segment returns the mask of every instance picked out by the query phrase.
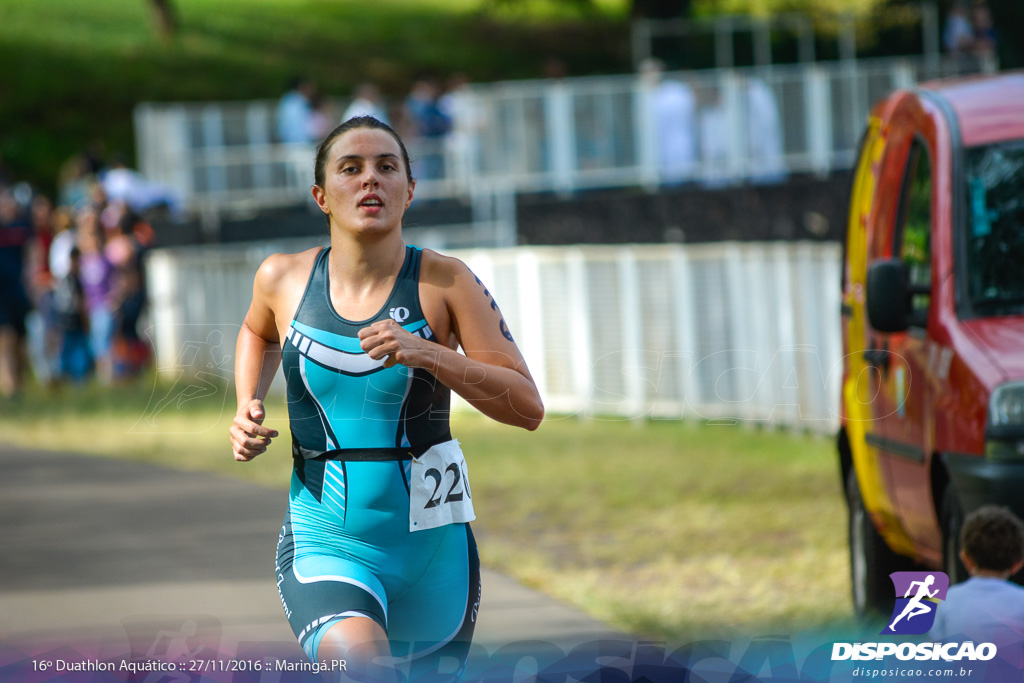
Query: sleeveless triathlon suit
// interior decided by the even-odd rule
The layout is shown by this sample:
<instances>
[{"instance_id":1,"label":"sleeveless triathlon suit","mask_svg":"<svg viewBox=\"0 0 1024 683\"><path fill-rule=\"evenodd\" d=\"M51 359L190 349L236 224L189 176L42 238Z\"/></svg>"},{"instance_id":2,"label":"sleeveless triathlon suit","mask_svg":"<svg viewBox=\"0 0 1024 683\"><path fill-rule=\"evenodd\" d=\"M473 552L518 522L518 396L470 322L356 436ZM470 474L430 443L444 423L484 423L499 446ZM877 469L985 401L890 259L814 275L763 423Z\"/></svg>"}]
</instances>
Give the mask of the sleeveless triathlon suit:
<instances>
[{"instance_id":1,"label":"sleeveless triathlon suit","mask_svg":"<svg viewBox=\"0 0 1024 683\"><path fill-rule=\"evenodd\" d=\"M394 656L407 662L428 655L458 658L465 666L480 598L479 567L475 543L468 523L409 532L409 483L411 459L434 445L451 439L448 418L450 391L426 371L399 365L386 369L360 350L358 330L391 316L411 333L436 342L421 310L418 291L421 250L407 246L404 264L386 303L374 317L357 323L340 317L329 301L328 248L318 253L307 286L283 346L282 364L286 379L294 463L288 512L279 538L276 573L280 597L291 626L308 656L315 662L320 639L329 627L348 616L367 616L377 621L387 632Z\"/></svg>"}]
</instances>

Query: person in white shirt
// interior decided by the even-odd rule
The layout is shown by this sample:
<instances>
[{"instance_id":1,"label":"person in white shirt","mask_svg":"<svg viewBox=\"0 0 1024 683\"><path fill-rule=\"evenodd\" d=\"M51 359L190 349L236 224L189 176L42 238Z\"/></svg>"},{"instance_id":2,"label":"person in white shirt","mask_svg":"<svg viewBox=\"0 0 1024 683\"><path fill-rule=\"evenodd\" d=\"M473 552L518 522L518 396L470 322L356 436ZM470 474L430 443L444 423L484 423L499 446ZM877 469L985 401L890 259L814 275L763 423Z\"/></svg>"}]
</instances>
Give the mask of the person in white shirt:
<instances>
[{"instance_id":1,"label":"person in white shirt","mask_svg":"<svg viewBox=\"0 0 1024 683\"><path fill-rule=\"evenodd\" d=\"M698 155L697 128L697 100L690 86L681 80L663 77L664 64L657 60L647 60L640 68L642 81L650 101L648 106L652 125L657 137L658 163L662 184L675 185L691 179L696 170Z\"/></svg>"},{"instance_id":2,"label":"person in white shirt","mask_svg":"<svg viewBox=\"0 0 1024 683\"><path fill-rule=\"evenodd\" d=\"M386 124L390 124L385 105L384 105L379 88L371 83L362 83L356 88L354 93L355 97L344 112L340 122L361 116L370 116Z\"/></svg>"}]
</instances>

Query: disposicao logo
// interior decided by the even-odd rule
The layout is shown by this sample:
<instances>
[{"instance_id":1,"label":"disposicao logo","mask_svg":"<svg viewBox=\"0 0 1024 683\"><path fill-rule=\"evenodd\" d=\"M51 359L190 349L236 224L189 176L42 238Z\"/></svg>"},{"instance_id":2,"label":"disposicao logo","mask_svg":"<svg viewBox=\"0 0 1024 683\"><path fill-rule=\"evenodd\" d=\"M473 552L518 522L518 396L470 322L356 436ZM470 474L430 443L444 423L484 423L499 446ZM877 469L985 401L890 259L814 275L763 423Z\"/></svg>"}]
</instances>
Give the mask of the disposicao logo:
<instances>
[{"instance_id":1,"label":"disposicao logo","mask_svg":"<svg viewBox=\"0 0 1024 683\"><path fill-rule=\"evenodd\" d=\"M926 633L932 628L940 601L946 598L949 582L948 576L941 572L895 572L890 575L896 594L896 603L886 628L881 631L881 635L918 635ZM993 643L981 643L977 645L973 641L961 642L908 642L834 643L831 660L880 660L893 655L899 660L938 661L986 661L996 657L997 649Z\"/></svg>"},{"instance_id":2,"label":"disposicao logo","mask_svg":"<svg viewBox=\"0 0 1024 683\"><path fill-rule=\"evenodd\" d=\"M884 635L918 635L926 633L932 627L938 607L938 601L945 600L949 584L949 577L944 572L895 572L889 575L895 587L896 601L892 615L886 628L880 632Z\"/></svg>"}]
</instances>

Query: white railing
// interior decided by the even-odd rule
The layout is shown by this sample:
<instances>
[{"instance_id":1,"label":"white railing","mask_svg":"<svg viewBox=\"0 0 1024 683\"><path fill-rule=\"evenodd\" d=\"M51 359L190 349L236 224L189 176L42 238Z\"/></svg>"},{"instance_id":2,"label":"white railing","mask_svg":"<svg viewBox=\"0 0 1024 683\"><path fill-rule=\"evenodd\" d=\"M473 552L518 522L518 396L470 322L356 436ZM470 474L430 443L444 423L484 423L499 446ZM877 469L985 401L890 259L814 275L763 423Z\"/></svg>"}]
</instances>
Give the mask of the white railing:
<instances>
[{"instance_id":1,"label":"white railing","mask_svg":"<svg viewBox=\"0 0 1024 683\"><path fill-rule=\"evenodd\" d=\"M827 432L836 428L841 358L839 311L840 250L839 245L802 243L724 243L709 245L523 248L448 252L465 260L492 291L538 384L552 420L567 415L596 419L670 419L684 417L727 422L747 422ZM253 274L268 253L301 249L306 243L277 243L238 247L198 247L156 250L150 254L147 269L151 294L151 335L161 373L178 377L231 377L235 336L250 300Z\"/></svg>"},{"instance_id":2,"label":"white railing","mask_svg":"<svg viewBox=\"0 0 1024 683\"><path fill-rule=\"evenodd\" d=\"M465 197L485 207L494 204L495 194L554 190L567 193L578 189L640 186L652 188L663 182L700 182L714 184L783 177L789 173L825 173L851 165L864 120L873 103L893 89L910 87L919 81L958 73L961 61L920 58L845 61L753 69L724 69L664 74L662 82L681 84L689 90L694 112L679 123L700 151L684 171L668 171L660 158L669 133L659 129L654 112L658 84L634 75L507 82L473 86L463 94L453 134L443 141L408 140L415 174L418 160L441 158L439 177L420 177L417 190L420 197ZM214 213L235 207L258 208L308 201L314 163L312 146L278 144L273 138L275 101L193 104L141 103L134 112L139 168L147 178L173 188L194 212ZM507 220L492 214L482 220Z\"/></svg>"}]
</instances>

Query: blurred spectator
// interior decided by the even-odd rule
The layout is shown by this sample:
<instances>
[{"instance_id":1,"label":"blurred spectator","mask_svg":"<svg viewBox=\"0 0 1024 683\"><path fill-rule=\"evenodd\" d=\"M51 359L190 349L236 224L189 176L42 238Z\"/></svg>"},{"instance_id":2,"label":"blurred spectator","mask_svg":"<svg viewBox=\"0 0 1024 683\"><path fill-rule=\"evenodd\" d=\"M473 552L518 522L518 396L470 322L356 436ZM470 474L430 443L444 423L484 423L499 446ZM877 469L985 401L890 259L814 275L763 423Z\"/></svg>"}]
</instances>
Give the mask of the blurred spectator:
<instances>
[{"instance_id":1,"label":"blurred spectator","mask_svg":"<svg viewBox=\"0 0 1024 683\"><path fill-rule=\"evenodd\" d=\"M342 123L353 117L366 115L371 116L382 122L390 125L389 118L378 87L371 83L362 83L356 87L353 100L346 109L341 118Z\"/></svg>"},{"instance_id":2,"label":"blurred spectator","mask_svg":"<svg viewBox=\"0 0 1024 683\"><path fill-rule=\"evenodd\" d=\"M312 115L311 101L316 91L316 87L313 82L303 77L296 77L290 84L288 90L279 102L276 112L277 137L280 142L287 143L309 143L313 141L310 135L310 119Z\"/></svg>"},{"instance_id":3,"label":"blurred spectator","mask_svg":"<svg viewBox=\"0 0 1024 683\"><path fill-rule=\"evenodd\" d=\"M753 77L748 79L746 86L747 107L749 171L752 181L756 183L770 183L783 181L787 174L783 156L782 130L778 104L774 91L760 78Z\"/></svg>"},{"instance_id":4,"label":"blurred spectator","mask_svg":"<svg viewBox=\"0 0 1024 683\"><path fill-rule=\"evenodd\" d=\"M112 199L100 212L100 222L109 237L112 230L114 230L124 214L129 210L125 201L120 199Z\"/></svg>"},{"instance_id":5,"label":"blurred spectator","mask_svg":"<svg viewBox=\"0 0 1024 683\"><path fill-rule=\"evenodd\" d=\"M171 188L147 180L139 173L127 167L123 159L119 156L114 159L111 168L101 173L100 179L106 202L119 202L126 205L135 211L140 212L159 207L167 207L174 213L179 213L182 208L182 202Z\"/></svg>"},{"instance_id":6,"label":"blurred spectator","mask_svg":"<svg viewBox=\"0 0 1024 683\"><path fill-rule=\"evenodd\" d=\"M340 123L337 109L332 99L316 91L311 98L311 111L309 119L309 132L310 140L316 143L321 141Z\"/></svg>"},{"instance_id":7,"label":"blurred spectator","mask_svg":"<svg viewBox=\"0 0 1024 683\"><path fill-rule=\"evenodd\" d=\"M969 16L967 2L955 2L949 11L943 31L943 49L950 54L968 54L973 50L974 38L974 29Z\"/></svg>"},{"instance_id":8,"label":"blurred spectator","mask_svg":"<svg viewBox=\"0 0 1024 683\"><path fill-rule=\"evenodd\" d=\"M99 176L105 168L106 144L102 140L94 139L87 146L83 153L83 159L85 166L85 170L87 174L95 177Z\"/></svg>"},{"instance_id":9,"label":"blurred spectator","mask_svg":"<svg viewBox=\"0 0 1024 683\"><path fill-rule=\"evenodd\" d=\"M70 269L71 254L72 250L77 249L77 233L73 213L66 207L59 206L53 209L51 221L53 235L48 256L48 260L52 284L55 290L59 279L66 276ZM55 329L54 334L57 338L55 353L57 357L56 367L60 368L59 354L61 346L60 342L61 334L59 329ZM54 323L56 328L56 319Z\"/></svg>"},{"instance_id":10,"label":"blurred spectator","mask_svg":"<svg viewBox=\"0 0 1024 683\"><path fill-rule=\"evenodd\" d=\"M678 184L693 177L697 160L696 115L696 99L691 88L680 80L665 78L663 72L664 66L660 61L651 59L644 62L640 69L643 90L648 100L648 108L651 118L650 124L656 132L659 170L662 182L669 185Z\"/></svg>"},{"instance_id":11,"label":"blurred spectator","mask_svg":"<svg viewBox=\"0 0 1024 683\"><path fill-rule=\"evenodd\" d=\"M105 169L103 158L105 151L105 145L102 141L94 140L86 148L63 163L58 174L58 192L57 201L59 205L70 207L76 210L94 200L94 186Z\"/></svg>"},{"instance_id":12,"label":"blurred spectator","mask_svg":"<svg viewBox=\"0 0 1024 683\"><path fill-rule=\"evenodd\" d=\"M121 378L135 376L148 361L148 348L138 334L138 322L146 302L145 280L143 271L142 248L134 233L137 217L131 212L125 212L112 231L105 248L105 255L114 268L115 280L112 295L112 305L115 317L115 327L113 357L113 369L115 377Z\"/></svg>"},{"instance_id":13,"label":"blurred spectator","mask_svg":"<svg viewBox=\"0 0 1024 683\"><path fill-rule=\"evenodd\" d=\"M444 176L443 159L442 155L444 139L451 129L451 122L444 114L439 105L440 89L436 78L424 76L415 82L405 104L408 116L408 122L412 129L412 136L420 149L418 162L413 162L413 175L420 179L436 179Z\"/></svg>"},{"instance_id":14,"label":"blurred spectator","mask_svg":"<svg viewBox=\"0 0 1024 683\"><path fill-rule=\"evenodd\" d=\"M95 180L90 170L90 164L85 154L77 154L62 165L58 175L58 201L60 205L77 209L88 203L90 194L90 189Z\"/></svg>"},{"instance_id":15,"label":"blurred spectator","mask_svg":"<svg viewBox=\"0 0 1024 683\"><path fill-rule=\"evenodd\" d=\"M24 281L26 249L30 234L29 220L9 188L0 189L0 396L7 398L14 396L20 390L23 372L23 343L26 331L26 318L31 308Z\"/></svg>"},{"instance_id":16,"label":"blurred spectator","mask_svg":"<svg viewBox=\"0 0 1024 683\"><path fill-rule=\"evenodd\" d=\"M990 9L987 3L982 0L974 3L971 14L974 33L973 52L976 58L982 61L992 59L996 56L998 40Z\"/></svg>"},{"instance_id":17,"label":"blurred spectator","mask_svg":"<svg viewBox=\"0 0 1024 683\"><path fill-rule=\"evenodd\" d=\"M570 172L572 162L565 153L565 146L555 144L550 141L572 139L573 104L571 91L566 81L568 70L564 62L556 56L548 56L542 68L542 73L545 78L543 120L534 123L530 126L544 132L540 135L531 135L531 142L535 149L534 156L544 160L544 170L552 174L555 187L561 191L565 175Z\"/></svg>"},{"instance_id":18,"label":"blurred spectator","mask_svg":"<svg viewBox=\"0 0 1024 683\"><path fill-rule=\"evenodd\" d=\"M69 273L71 253L77 244L77 231L72 214L68 208L60 207L54 211L53 220L53 231L54 235L50 245L49 256L49 269L54 282L65 277Z\"/></svg>"},{"instance_id":19,"label":"blurred spectator","mask_svg":"<svg viewBox=\"0 0 1024 683\"><path fill-rule=\"evenodd\" d=\"M450 175L468 187L474 170L480 166L479 134L485 124L483 112L470 87L468 79L465 74L459 73L450 77L446 91L439 100L439 108L451 123L451 131L447 138L447 151L450 162Z\"/></svg>"},{"instance_id":20,"label":"blurred spectator","mask_svg":"<svg viewBox=\"0 0 1024 683\"><path fill-rule=\"evenodd\" d=\"M59 378L59 336L56 329L53 311L53 280L49 263L49 254L54 235L54 213L52 203L45 195L37 195L31 202L31 222L32 230L27 254L29 294L34 310L29 314L26 325L30 361L36 376L42 384L51 385Z\"/></svg>"},{"instance_id":21,"label":"blurred spectator","mask_svg":"<svg viewBox=\"0 0 1024 683\"><path fill-rule=\"evenodd\" d=\"M87 206L93 208L99 216L107 206L108 202L106 191L101 182L95 180L89 186Z\"/></svg>"},{"instance_id":22,"label":"blurred spectator","mask_svg":"<svg viewBox=\"0 0 1024 683\"><path fill-rule=\"evenodd\" d=\"M77 247L73 247L68 255L68 269L66 274L56 280L53 302L55 322L60 338L60 374L63 379L69 379L76 383L81 383L88 376L92 362L89 349L88 332L88 322L84 291L80 278L81 255Z\"/></svg>"},{"instance_id":23,"label":"blurred spectator","mask_svg":"<svg viewBox=\"0 0 1024 683\"><path fill-rule=\"evenodd\" d=\"M32 237L29 245L30 283L32 287L41 291L52 288L52 281L48 257L54 234L55 211L52 202L47 196L40 194L34 197L31 204L30 220L32 229Z\"/></svg>"},{"instance_id":24,"label":"blurred spectator","mask_svg":"<svg viewBox=\"0 0 1024 683\"><path fill-rule=\"evenodd\" d=\"M729 145L728 122L725 110L721 103L720 93L717 87L707 89L702 94L698 124L703 181L705 186L716 187L725 184L729 175Z\"/></svg>"},{"instance_id":25,"label":"blurred spectator","mask_svg":"<svg viewBox=\"0 0 1024 683\"><path fill-rule=\"evenodd\" d=\"M151 358L148 346L139 339L138 324L146 298L141 252L156 241L152 227L133 208L133 204L152 209L154 202L137 200L153 188L120 161L98 176L100 143L93 143L88 150L73 157L62 169L62 195L75 204L55 206L47 196L35 195L27 182L0 191L0 393L9 397L20 388L26 354L40 383L52 385L65 375L81 381L95 368L101 380L109 383L117 369L119 376L137 373ZM111 351L115 339L120 345L115 369Z\"/></svg>"},{"instance_id":26,"label":"blurred spectator","mask_svg":"<svg viewBox=\"0 0 1024 683\"><path fill-rule=\"evenodd\" d=\"M146 220L139 216L135 216L135 222L132 229L134 237L137 242L143 250L151 248L156 245L157 237L156 233L151 224Z\"/></svg>"},{"instance_id":27,"label":"blurred spectator","mask_svg":"<svg viewBox=\"0 0 1024 683\"><path fill-rule=\"evenodd\" d=\"M459 100L464 96L469 94L469 79L463 72L450 75L443 92L438 99L438 105L442 113L447 116L454 127L456 114L460 106Z\"/></svg>"},{"instance_id":28,"label":"blurred spectator","mask_svg":"<svg viewBox=\"0 0 1024 683\"><path fill-rule=\"evenodd\" d=\"M111 351L115 323L113 306L115 279L115 270L105 254L104 234L96 209L91 207L81 211L78 218L78 247L81 255L80 278L85 297L89 331L89 345L98 376L106 384L114 378Z\"/></svg>"}]
</instances>

